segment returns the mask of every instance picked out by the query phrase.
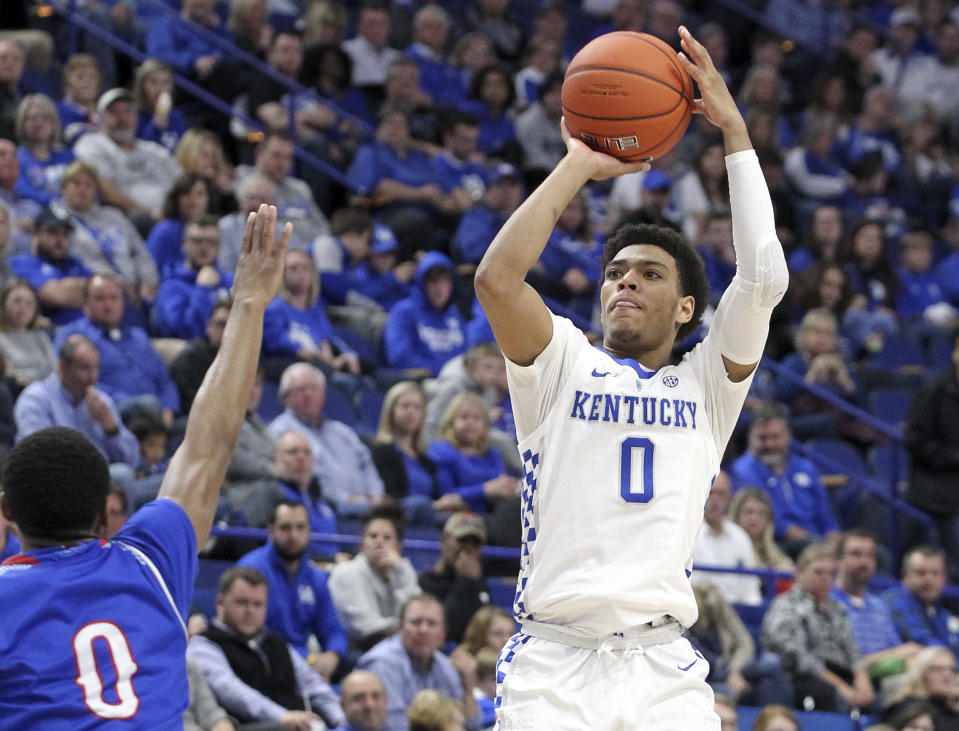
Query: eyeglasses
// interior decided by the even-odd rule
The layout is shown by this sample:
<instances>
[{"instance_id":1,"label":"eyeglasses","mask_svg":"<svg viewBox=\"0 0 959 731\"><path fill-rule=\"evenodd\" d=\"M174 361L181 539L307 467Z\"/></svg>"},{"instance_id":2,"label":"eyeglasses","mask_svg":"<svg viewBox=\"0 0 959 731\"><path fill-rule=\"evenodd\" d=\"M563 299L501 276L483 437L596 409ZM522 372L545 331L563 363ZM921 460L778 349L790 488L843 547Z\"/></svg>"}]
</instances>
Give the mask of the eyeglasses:
<instances>
[{"instance_id":1,"label":"eyeglasses","mask_svg":"<svg viewBox=\"0 0 959 731\"><path fill-rule=\"evenodd\" d=\"M955 666L939 665L929 665L926 670L927 672L946 673L954 675L959 673L959 669Z\"/></svg>"}]
</instances>

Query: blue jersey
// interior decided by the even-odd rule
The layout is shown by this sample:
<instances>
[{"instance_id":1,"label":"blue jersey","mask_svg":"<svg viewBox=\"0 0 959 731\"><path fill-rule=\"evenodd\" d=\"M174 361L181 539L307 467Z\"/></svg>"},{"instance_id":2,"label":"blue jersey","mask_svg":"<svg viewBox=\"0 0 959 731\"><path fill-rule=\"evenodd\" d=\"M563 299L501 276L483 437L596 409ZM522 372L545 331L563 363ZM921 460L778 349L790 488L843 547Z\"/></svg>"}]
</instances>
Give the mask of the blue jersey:
<instances>
[{"instance_id":1,"label":"blue jersey","mask_svg":"<svg viewBox=\"0 0 959 731\"><path fill-rule=\"evenodd\" d=\"M184 622L198 568L196 537L188 516L178 504L164 499L152 502L137 512L111 541L87 541L71 548L49 547L12 557L0 569L0 605L3 609L0 636L0 726L34 731L99 729L182 729L182 712L187 707L189 694L185 665L187 635Z\"/></svg>"}]
</instances>

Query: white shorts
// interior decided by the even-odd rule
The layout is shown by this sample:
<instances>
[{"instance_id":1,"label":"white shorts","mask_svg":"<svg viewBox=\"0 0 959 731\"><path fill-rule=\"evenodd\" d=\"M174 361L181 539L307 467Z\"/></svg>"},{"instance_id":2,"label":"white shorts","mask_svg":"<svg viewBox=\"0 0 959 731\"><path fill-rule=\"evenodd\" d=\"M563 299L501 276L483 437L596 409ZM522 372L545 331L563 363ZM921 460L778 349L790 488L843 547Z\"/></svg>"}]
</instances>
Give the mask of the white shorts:
<instances>
[{"instance_id":1,"label":"white shorts","mask_svg":"<svg viewBox=\"0 0 959 731\"><path fill-rule=\"evenodd\" d=\"M706 682L708 663L677 630L662 643L644 647L638 643L614 643L615 648L589 649L520 632L512 637L500 654L497 668L496 729L500 731L700 731L720 731L720 720L714 709L713 691Z\"/></svg>"}]
</instances>

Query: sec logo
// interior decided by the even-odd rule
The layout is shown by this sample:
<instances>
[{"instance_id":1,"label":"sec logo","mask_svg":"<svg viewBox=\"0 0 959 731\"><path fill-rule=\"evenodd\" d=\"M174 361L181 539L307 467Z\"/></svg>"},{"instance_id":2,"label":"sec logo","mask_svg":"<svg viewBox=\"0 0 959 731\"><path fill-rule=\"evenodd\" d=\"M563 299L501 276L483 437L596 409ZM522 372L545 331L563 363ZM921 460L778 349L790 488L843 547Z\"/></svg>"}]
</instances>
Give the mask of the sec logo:
<instances>
[{"instance_id":1,"label":"sec logo","mask_svg":"<svg viewBox=\"0 0 959 731\"><path fill-rule=\"evenodd\" d=\"M663 382L666 386L671 388L675 387L679 384L679 380L677 376L672 375L668 375L663 378Z\"/></svg>"}]
</instances>

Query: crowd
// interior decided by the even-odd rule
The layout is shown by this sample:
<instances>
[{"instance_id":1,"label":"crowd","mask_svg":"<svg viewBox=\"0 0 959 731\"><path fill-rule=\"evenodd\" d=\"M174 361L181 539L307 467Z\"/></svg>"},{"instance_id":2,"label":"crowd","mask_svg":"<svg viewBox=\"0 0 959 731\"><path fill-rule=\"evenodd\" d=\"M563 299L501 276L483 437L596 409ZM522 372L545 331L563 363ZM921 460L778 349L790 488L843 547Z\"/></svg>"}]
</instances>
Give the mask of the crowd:
<instances>
[{"instance_id":1,"label":"crowd","mask_svg":"<svg viewBox=\"0 0 959 731\"><path fill-rule=\"evenodd\" d=\"M942 589L959 571L959 503L956 499L959 330L959 8L943 0L846 6L769 0L762 25L745 22L718 4L650 0L387 2L317 0L131 1L84 3L78 12L148 55L138 66L83 31L74 54L62 53L70 28L56 15L0 31L0 439L2 449L49 425L82 431L110 461L112 528L155 496L196 392L221 343L244 220L264 202L294 227L279 295L266 310L260 374L222 491L217 520L224 525L268 528L270 541L260 549L221 539L206 553L239 561L219 581L214 618L194 617L189 654L193 727L222 730L231 719L305 729L315 720L348 729L483 729L492 723L497 657L514 631L511 617L491 605L482 545L519 546L522 478L504 362L471 286L477 263L506 219L566 152L559 129L562 70L582 43L612 29L650 32L678 48L677 25L693 28L736 95L770 188L793 285L775 315L766 354L783 367L759 374L707 504L694 559L700 565L795 572L795 581L705 570L692 574L701 616L690 632L709 662L718 705L735 714L736 703L881 713L891 728L959 727L959 621ZM557 311L595 332L601 243L623 221L674 226L698 246L712 288L708 314L736 271L728 183L718 131L695 119L681 142L649 171L591 184L569 203L529 279ZM901 583L878 596L870 581L897 573L896 558L875 536L889 518L877 502L820 469L795 440L827 437L844 441L865 458L889 446L881 431L835 407L835 398L870 409L874 389L892 385L916 395L905 426L903 497L928 515L935 529L901 558ZM401 548L407 526L436 536L442 548L435 564L418 573ZM339 527L361 533L360 551L351 557L334 541L310 542L309 533L335 534ZM229 118L173 83L182 76L234 109ZM753 728L788 728L790 712L773 710ZM765 609L752 634L733 607ZM269 75L239 62L224 43L261 60ZM3 526L3 557L18 553L16 535ZM892 369L905 349L925 370Z\"/></svg>"}]
</instances>

